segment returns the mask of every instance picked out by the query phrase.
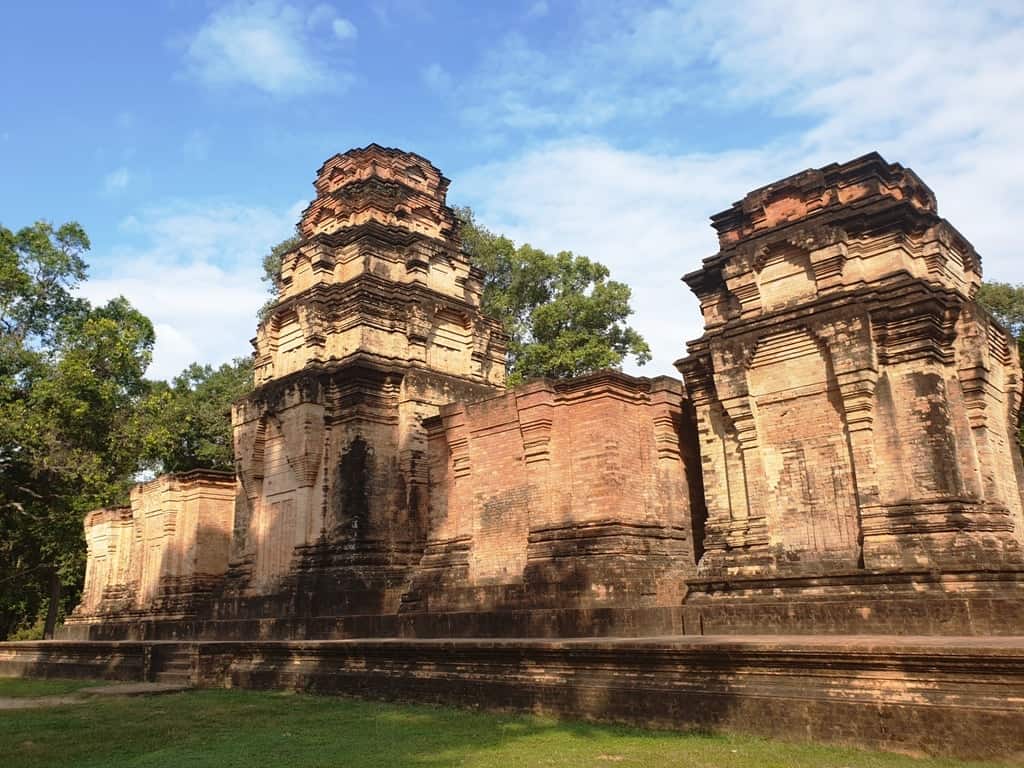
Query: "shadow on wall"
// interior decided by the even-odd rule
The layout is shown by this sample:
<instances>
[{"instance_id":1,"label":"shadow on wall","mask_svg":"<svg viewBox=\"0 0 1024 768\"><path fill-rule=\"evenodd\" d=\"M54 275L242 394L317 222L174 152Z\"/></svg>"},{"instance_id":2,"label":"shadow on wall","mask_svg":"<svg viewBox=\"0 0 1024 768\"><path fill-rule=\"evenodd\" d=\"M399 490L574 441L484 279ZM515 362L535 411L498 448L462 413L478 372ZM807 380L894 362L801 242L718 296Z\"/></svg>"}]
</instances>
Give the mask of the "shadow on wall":
<instances>
[{"instance_id":1,"label":"shadow on wall","mask_svg":"<svg viewBox=\"0 0 1024 768\"><path fill-rule=\"evenodd\" d=\"M684 398L679 419L676 426L688 489L691 529L691 539L693 550L693 568L697 569L704 552L705 531L708 514L703 476L696 408L689 398Z\"/></svg>"},{"instance_id":2,"label":"shadow on wall","mask_svg":"<svg viewBox=\"0 0 1024 768\"><path fill-rule=\"evenodd\" d=\"M514 640L306 642L126 643L23 643L0 645L0 675L137 680L164 679L163 672L177 673L180 660L199 686L290 690L495 710L512 710L681 731L702 730L747 732L760 735L965 758L994 758L1018 751L1022 714L1012 699L1022 679L1017 656L1003 646L967 645L917 647L907 642L802 643L791 638L773 641L518 641Z\"/></svg>"},{"instance_id":3,"label":"shadow on wall","mask_svg":"<svg viewBox=\"0 0 1024 768\"><path fill-rule=\"evenodd\" d=\"M222 525L200 524L189 532L185 544L177 534L170 540L147 541L143 535L141 545L131 547L131 559L119 566L114 551L109 555L113 561L100 573L107 581L102 587L90 573L88 588L100 594L86 592L89 601L84 615L71 615L62 628L62 636L73 638L84 636L91 640L109 640L119 636L125 639L151 639L151 627L154 620L191 622L209 618L211 602L223 585L231 532ZM165 520L158 523L161 529L168 527Z\"/></svg>"},{"instance_id":4,"label":"shadow on wall","mask_svg":"<svg viewBox=\"0 0 1024 768\"><path fill-rule=\"evenodd\" d=\"M1004 699L1006 678L986 667L984 653L968 662L976 672L969 686L962 683L963 660L951 657L922 666L920 657L895 650L824 648L822 653L795 653L788 647L674 646L670 643L585 642L576 644L487 641L456 643L367 642L315 651L298 643L272 648L237 647L230 660L210 661L210 667L228 670L223 684L256 688L277 688L486 709L511 710L680 731L734 731L806 741L847 744L905 752L984 758L1010 754L1019 744L1020 712Z\"/></svg>"},{"instance_id":5,"label":"shadow on wall","mask_svg":"<svg viewBox=\"0 0 1024 768\"><path fill-rule=\"evenodd\" d=\"M0 644L0 676L43 679L47 678L64 679L96 679L139 682L147 679L147 660L150 651L144 644L127 644L115 648L108 643L56 641L29 641Z\"/></svg>"}]
</instances>

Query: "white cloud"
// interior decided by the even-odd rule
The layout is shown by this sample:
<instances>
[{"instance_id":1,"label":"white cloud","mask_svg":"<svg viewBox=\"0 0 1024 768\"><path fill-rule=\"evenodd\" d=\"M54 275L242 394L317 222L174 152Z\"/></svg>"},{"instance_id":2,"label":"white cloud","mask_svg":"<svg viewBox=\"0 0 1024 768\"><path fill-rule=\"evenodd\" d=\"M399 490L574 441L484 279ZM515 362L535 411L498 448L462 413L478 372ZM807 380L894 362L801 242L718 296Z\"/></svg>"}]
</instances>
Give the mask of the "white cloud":
<instances>
[{"instance_id":1,"label":"white cloud","mask_svg":"<svg viewBox=\"0 0 1024 768\"><path fill-rule=\"evenodd\" d=\"M124 167L120 167L109 173L103 178L103 190L109 194L114 194L123 191L129 186L132 176L128 169Z\"/></svg>"},{"instance_id":2,"label":"white cloud","mask_svg":"<svg viewBox=\"0 0 1024 768\"><path fill-rule=\"evenodd\" d=\"M548 15L549 11L549 4L544 0L538 0L532 4L527 11L526 16L527 19L533 19L542 18Z\"/></svg>"},{"instance_id":3,"label":"white cloud","mask_svg":"<svg viewBox=\"0 0 1024 768\"><path fill-rule=\"evenodd\" d=\"M193 361L217 364L251 352L248 340L255 334L257 310L267 298L266 284L261 281L261 257L270 247L289 235L304 203L297 203L286 212L215 202L207 205L177 204L145 210L121 223L125 238L138 244L115 247L105 259L97 259L95 275L82 285L82 294L93 302L102 302L122 294L153 321L158 336L148 377L171 378Z\"/></svg>"},{"instance_id":4,"label":"white cloud","mask_svg":"<svg viewBox=\"0 0 1024 768\"><path fill-rule=\"evenodd\" d=\"M347 19L339 17L332 20L332 28L335 36L338 40L347 41L355 39L358 33L355 25Z\"/></svg>"},{"instance_id":5,"label":"white cloud","mask_svg":"<svg viewBox=\"0 0 1024 768\"><path fill-rule=\"evenodd\" d=\"M453 88L453 79L449 72L441 65L437 62L433 62L422 70L421 75L423 82L432 90L442 93L447 93Z\"/></svg>"},{"instance_id":6,"label":"white cloud","mask_svg":"<svg viewBox=\"0 0 1024 768\"><path fill-rule=\"evenodd\" d=\"M324 61L324 52L318 43L319 27L328 23L337 32L336 21L346 21L334 15L330 6L320 5L305 13L290 5L267 0L239 3L220 9L210 16L187 44L185 55L187 71L206 86L249 85L274 95L290 95L344 87L350 83L352 75L331 70Z\"/></svg>"},{"instance_id":7,"label":"white cloud","mask_svg":"<svg viewBox=\"0 0 1024 768\"><path fill-rule=\"evenodd\" d=\"M142 260L125 264L116 276L89 280L83 287L82 294L97 304L119 295L125 296L154 323L156 338L153 361L147 372L147 377L169 379L195 361L217 364L252 352L248 342L255 332L255 313L266 297L256 269L227 269L200 262L178 265L151 265Z\"/></svg>"},{"instance_id":8,"label":"white cloud","mask_svg":"<svg viewBox=\"0 0 1024 768\"><path fill-rule=\"evenodd\" d=\"M324 2L313 7L309 12L306 19L306 26L313 27L329 26L333 19L338 16L337 10L332 6Z\"/></svg>"},{"instance_id":9,"label":"white cloud","mask_svg":"<svg viewBox=\"0 0 1024 768\"><path fill-rule=\"evenodd\" d=\"M619 6L612 16L592 17L581 44L551 57L529 47L523 39L510 35L481 66L473 85L458 95L471 119L503 125L507 131L552 131L566 138L527 149L517 157L457 177L455 188L490 227L547 249L571 249L600 259L634 289L635 326L649 338L656 358L641 373L672 372L671 361L683 355L683 341L700 335L700 321L695 302L679 279L717 249L707 218L750 190L805 168L850 159L873 149L916 170L936 192L941 210L982 252L987 278L1024 283L1016 223L1024 196L1024 9L1010 5L939 2L867 2L834 7L798 0L782 5L740 0L734 3L673 4L641 9ZM626 136L644 136L651 147L667 137L663 116L688 99L719 115L756 108L794 119L795 126L783 135L759 136L755 125L727 149L706 155L622 149L611 140L579 139L578 134L621 122Z\"/></svg>"},{"instance_id":10,"label":"white cloud","mask_svg":"<svg viewBox=\"0 0 1024 768\"><path fill-rule=\"evenodd\" d=\"M685 342L701 335L699 305L679 278L698 267L702 258L715 252L716 240L707 222L708 215L727 206L745 191L763 183L765 170L781 176L788 164L783 150L682 156L654 155L619 150L597 140L558 142L528 152L514 160L486 165L455 179L452 199L470 201L483 224L515 239L550 251L572 250L608 265L613 278L631 286L634 314L629 321L650 342L654 360L642 368L627 363L625 370L645 375L676 374L672 363L683 355Z\"/></svg>"}]
</instances>

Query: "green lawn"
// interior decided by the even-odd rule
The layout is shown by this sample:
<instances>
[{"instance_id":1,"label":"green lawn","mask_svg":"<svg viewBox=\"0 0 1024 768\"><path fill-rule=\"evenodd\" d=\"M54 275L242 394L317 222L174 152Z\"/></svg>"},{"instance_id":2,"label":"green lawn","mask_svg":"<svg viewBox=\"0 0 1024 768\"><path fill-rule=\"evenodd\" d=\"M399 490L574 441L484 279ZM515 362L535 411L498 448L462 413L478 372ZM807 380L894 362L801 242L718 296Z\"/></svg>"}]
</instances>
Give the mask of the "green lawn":
<instances>
[{"instance_id":1,"label":"green lawn","mask_svg":"<svg viewBox=\"0 0 1024 768\"><path fill-rule=\"evenodd\" d=\"M869 768L930 768L964 766L954 761L925 760L810 745L790 744L745 737L680 734L576 723L561 723L537 717L492 715L423 706L399 706L339 698L245 691L208 690L139 698L94 699L88 703L54 708L0 711L0 763L6 768L93 766L104 768L174 766L221 768L271 766L306 767L420 766L427 768L450 766L513 768L520 766L606 766L756 768Z\"/></svg>"},{"instance_id":2,"label":"green lawn","mask_svg":"<svg viewBox=\"0 0 1024 768\"><path fill-rule=\"evenodd\" d=\"M55 680L12 678L0 677L0 698L25 698L30 697L53 696L71 693L90 687L105 685L110 685L109 681L53 679Z\"/></svg>"}]
</instances>

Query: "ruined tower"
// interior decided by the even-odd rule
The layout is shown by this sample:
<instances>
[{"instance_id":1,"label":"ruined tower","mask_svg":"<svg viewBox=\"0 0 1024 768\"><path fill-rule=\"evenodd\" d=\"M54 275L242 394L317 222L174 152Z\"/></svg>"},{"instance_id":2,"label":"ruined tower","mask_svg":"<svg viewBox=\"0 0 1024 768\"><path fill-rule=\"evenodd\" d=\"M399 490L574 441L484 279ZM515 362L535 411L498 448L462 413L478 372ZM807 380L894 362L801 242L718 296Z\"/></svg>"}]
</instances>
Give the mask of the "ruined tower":
<instances>
[{"instance_id":1,"label":"ruined tower","mask_svg":"<svg viewBox=\"0 0 1024 768\"><path fill-rule=\"evenodd\" d=\"M913 172L872 153L851 162L803 172L753 192L712 219L722 249L684 279L699 298L707 330L678 365L697 410L708 515L703 557L686 602L705 632L792 631L1005 632L1022 624L1022 466L1015 438L1021 391L1021 370L1013 339L972 300L981 282L981 261L971 244L938 214L934 194Z\"/></svg>"},{"instance_id":2,"label":"ruined tower","mask_svg":"<svg viewBox=\"0 0 1024 768\"><path fill-rule=\"evenodd\" d=\"M407 570L421 557L426 525L426 434L421 422L448 402L474 399L497 391L504 382L505 342L500 325L480 312L482 277L463 254L456 219L446 203L447 179L426 159L410 153L372 145L330 158L317 173L316 198L302 214L299 243L282 258L278 299L260 323L255 341L255 391L235 405L233 414L238 490L226 597L218 607L219 618L387 612L395 609Z\"/></svg>"}]
</instances>

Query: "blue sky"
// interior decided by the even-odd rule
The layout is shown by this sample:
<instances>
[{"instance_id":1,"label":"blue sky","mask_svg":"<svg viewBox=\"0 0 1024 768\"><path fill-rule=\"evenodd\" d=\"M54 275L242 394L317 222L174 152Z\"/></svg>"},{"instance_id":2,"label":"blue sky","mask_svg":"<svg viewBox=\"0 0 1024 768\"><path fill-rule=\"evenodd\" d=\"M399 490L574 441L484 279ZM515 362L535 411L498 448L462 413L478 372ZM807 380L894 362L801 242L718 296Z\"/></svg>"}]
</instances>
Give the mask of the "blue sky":
<instances>
[{"instance_id":1,"label":"blue sky","mask_svg":"<svg viewBox=\"0 0 1024 768\"><path fill-rule=\"evenodd\" d=\"M261 255L287 234L310 197L315 170L331 154L374 141L427 156L453 180L449 202L471 205L489 227L544 248L572 250L599 259L634 289L635 325L651 342L656 358L637 373L674 373L671 363L701 331L696 304L678 279L716 249L708 218L754 188L807 167L846 160L873 149L916 170L937 193L941 211L977 246L990 279L1024 282L1019 225L1024 196L1024 9L1020 3L888 2L609 2L530 0L487 3L401 0L354 3L253 2L221 3L152 0L146 3L13 3L5 11L0 138L0 223L13 229L40 219L81 221L93 239L86 295L98 301L123 293L154 320L159 336L151 376L171 376L193 360L216 363L247 353L265 288L259 279Z\"/></svg>"}]
</instances>

